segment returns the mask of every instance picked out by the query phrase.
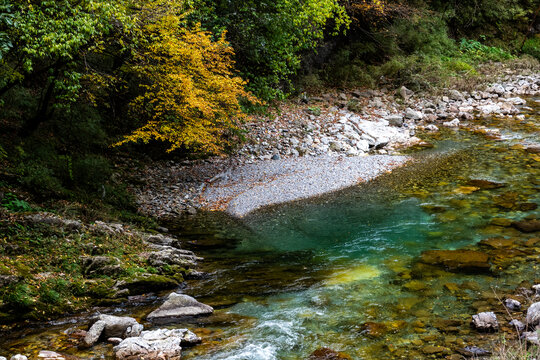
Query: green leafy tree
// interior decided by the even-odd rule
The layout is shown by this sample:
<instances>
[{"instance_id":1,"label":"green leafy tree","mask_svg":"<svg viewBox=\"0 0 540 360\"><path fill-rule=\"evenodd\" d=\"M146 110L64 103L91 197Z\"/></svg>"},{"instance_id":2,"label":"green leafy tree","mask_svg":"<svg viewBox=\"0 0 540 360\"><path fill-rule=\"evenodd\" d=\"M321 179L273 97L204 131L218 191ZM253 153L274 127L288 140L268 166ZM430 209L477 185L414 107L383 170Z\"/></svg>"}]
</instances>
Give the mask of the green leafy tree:
<instances>
[{"instance_id":1,"label":"green leafy tree","mask_svg":"<svg viewBox=\"0 0 540 360\"><path fill-rule=\"evenodd\" d=\"M87 72L92 70L87 58L89 54L103 50L106 41L111 33L125 28L129 23L125 5L122 1L84 0L4 1L0 7L6 12L0 18L0 97L16 86L29 88L31 94L38 98L37 105L32 114L26 118L22 130L25 135L32 133L38 125L51 117L54 110L60 107L67 108L78 99L81 92L81 77Z\"/></svg>"},{"instance_id":2,"label":"green leafy tree","mask_svg":"<svg viewBox=\"0 0 540 360\"><path fill-rule=\"evenodd\" d=\"M343 7L339 5L337 0L281 0L269 1L247 0L193 0L187 4L192 8L188 19L192 24L201 23L203 27L217 34L227 29L227 39L235 49L238 67L244 77L249 79L249 89L261 98L268 99L283 97L291 86L290 80L300 67L302 53L315 47L324 38L326 28L333 34L348 27L349 20Z\"/></svg>"}]
</instances>

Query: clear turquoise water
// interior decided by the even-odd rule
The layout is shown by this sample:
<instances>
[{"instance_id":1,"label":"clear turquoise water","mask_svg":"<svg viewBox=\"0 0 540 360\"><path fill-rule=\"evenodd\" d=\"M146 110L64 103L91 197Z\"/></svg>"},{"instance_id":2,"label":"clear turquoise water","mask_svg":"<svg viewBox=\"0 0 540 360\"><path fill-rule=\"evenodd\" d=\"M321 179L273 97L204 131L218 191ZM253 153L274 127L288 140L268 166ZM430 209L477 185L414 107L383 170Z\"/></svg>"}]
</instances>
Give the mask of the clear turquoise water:
<instances>
[{"instance_id":1,"label":"clear turquoise water","mask_svg":"<svg viewBox=\"0 0 540 360\"><path fill-rule=\"evenodd\" d=\"M494 197L509 191L518 191L524 200L539 203L538 186L531 182L539 175L538 168L522 150L509 150L512 145L539 141L536 128L517 121L504 123L497 121L491 124L503 128L503 140L489 140L469 134L449 135L454 141L441 143L433 152L460 149L448 163L439 164L436 170L423 168L400 175L403 179L390 181L390 185L399 184L396 189L385 182L347 191L332 197L274 208L251 216L241 222L228 221L225 225L205 223L191 242L193 248L207 258L210 278L187 288L186 292L217 306L217 318L232 318L224 325L214 326L211 320L203 325L216 332L208 338L216 341L187 351L186 359L268 360L273 359L306 359L316 348L325 347L344 352L356 359L413 358L414 342L431 334L437 337L433 344L438 344L446 338L433 327L426 327L424 332L417 332L412 323L420 317L429 322L435 318L470 319L474 309L470 306L475 296L492 288L508 289L516 284L515 267L497 276L446 273L443 277L421 277L422 289L410 289L405 286L410 279L406 275L422 251L430 249L458 249L494 235L519 236L510 229L492 235L487 224L494 217L519 218L539 211L504 211L492 205ZM481 190L465 196L455 191L469 179L486 179L509 184L505 189ZM404 329L375 338L365 335L362 324L369 321L389 324L405 320ZM479 288L455 295L445 289L444 284L450 282L462 283L473 280ZM193 232L198 227L192 223L187 227L177 229L181 237ZM426 210L426 205L436 205L444 209L434 213ZM206 248L208 237L214 248ZM393 352L395 348L407 350ZM537 121L532 117L526 121Z\"/></svg>"}]
</instances>

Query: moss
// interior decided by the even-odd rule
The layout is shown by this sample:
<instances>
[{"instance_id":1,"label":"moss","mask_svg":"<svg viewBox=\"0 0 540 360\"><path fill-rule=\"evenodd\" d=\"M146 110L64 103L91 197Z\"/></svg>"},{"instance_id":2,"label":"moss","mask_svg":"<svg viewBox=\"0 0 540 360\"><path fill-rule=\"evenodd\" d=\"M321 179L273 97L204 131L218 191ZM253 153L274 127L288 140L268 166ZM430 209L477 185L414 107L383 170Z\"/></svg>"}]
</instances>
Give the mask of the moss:
<instances>
[{"instance_id":1,"label":"moss","mask_svg":"<svg viewBox=\"0 0 540 360\"><path fill-rule=\"evenodd\" d=\"M179 286L179 282L176 278L168 276L163 275L149 274L142 274L132 277L123 279L116 285L121 289L128 289L131 295L163 290L169 289L173 289Z\"/></svg>"},{"instance_id":2,"label":"moss","mask_svg":"<svg viewBox=\"0 0 540 360\"><path fill-rule=\"evenodd\" d=\"M115 296L116 292L113 287L114 285L114 280L110 279L101 279L99 280L89 280L84 283L84 289L85 287L84 293L88 296L92 298L112 298Z\"/></svg>"}]
</instances>

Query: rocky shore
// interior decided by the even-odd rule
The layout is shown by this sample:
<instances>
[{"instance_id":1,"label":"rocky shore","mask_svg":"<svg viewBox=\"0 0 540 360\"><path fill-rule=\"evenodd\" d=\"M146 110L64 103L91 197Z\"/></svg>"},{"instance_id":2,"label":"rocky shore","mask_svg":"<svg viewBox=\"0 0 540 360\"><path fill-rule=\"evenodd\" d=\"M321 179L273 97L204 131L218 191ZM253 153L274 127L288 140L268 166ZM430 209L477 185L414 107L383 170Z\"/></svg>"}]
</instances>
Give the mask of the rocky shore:
<instances>
[{"instance_id":1,"label":"rocky shore","mask_svg":"<svg viewBox=\"0 0 540 360\"><path fill-rule=\"evenodd\" d=\"M519 114L519 107L526 103L523 97L538 95L540 91L540 74L518 75L509 73L485 88L470 92L451 89L445 90L443 95L416 94L405 88L330 93L312 97L305 96L283 108L280 115L254 119L245 125L248 142L234 154L228 157L178 163L169 161L154 163L137 171L138 180L145 185L133 189L136 194L140 212L161 218L172 217L185 213L193 213L200 209L222 209L236 216L242 216L260 207L319 195L364 182L405 163L406 158L396 157L402 149L423 143L415 134L419 132L438 132L440 127L457 128L470 125L475 116L496 117L515 117L519 120L525 120L525 116ZM493 130L479 128L478 131L488 132Z\"/></svg>"}]
</instances>

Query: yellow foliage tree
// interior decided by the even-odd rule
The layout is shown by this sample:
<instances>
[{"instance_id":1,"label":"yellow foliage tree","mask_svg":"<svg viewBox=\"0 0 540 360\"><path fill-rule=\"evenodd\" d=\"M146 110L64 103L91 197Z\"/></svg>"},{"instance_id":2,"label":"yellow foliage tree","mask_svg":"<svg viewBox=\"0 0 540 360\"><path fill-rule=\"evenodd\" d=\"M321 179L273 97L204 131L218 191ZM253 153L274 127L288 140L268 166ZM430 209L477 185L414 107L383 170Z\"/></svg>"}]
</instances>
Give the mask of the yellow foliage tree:
<instances>
[{"instance_id":1,"label":"yellow foliage tree","mask_svg":"<svg viewBox=\"0 0 540 360\"><path fill-rule=\"evenodd\" d=\"M210 33L203 31L198 27L188 29L182 26L181 4L161 0L153 3L142 11L145 17L142 21L144 25L141 30L143 40L134 57L135 61L134 70L141 79L142 93L130 103L131 114L145 121L145 125L136 130L115 145L141 141L147 144L151 139L170 143L169 152L181 147L212 153L220 153L228 143L227 135L236 130L240 120L245 117L239 101L243 98L253 102L258 102L253 96L244 90L246 82L234 74L233 50L225 40L225 33L218 41L213 41Z\"/></svg>"}]
</instances>

